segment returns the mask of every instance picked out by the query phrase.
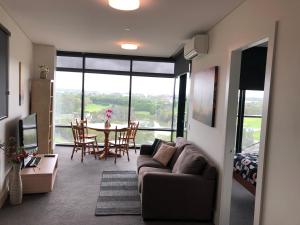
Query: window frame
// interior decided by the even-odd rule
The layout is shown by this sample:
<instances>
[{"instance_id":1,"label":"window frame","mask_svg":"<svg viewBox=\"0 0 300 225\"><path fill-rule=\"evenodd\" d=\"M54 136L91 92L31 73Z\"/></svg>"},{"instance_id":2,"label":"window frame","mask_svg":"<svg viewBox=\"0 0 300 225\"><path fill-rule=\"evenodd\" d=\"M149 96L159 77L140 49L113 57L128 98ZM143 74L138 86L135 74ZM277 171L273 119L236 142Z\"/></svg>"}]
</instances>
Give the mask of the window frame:
<instances>
[{"instance_id":1,"label":"window frame","mask_svg":"<svg viewBox=\"0 0 300 225\"><path fill-rule=\"evenodd\" d=\"M60 67L56 67L56 71L69 72L81 72L82 74L81 104L81 119L84 119L85 97L85 74L88 73L102 74L111 75L121 75L130 77L129 86L128 116L128 124L131 118L132 94L132 77L137 76L147 77L166 78L174 78L173 102L172 112L171 127L169 128L140 128L137 130L146 131L165 131L170 132L171 140L174 140L174 132L177 132L177 128L173 128L174 116L174 108L176 76L175 75L175 59L171 58L152 57L121 55L102 54L96 53L83 53L75 52L57 51L57 56L82 57L82 68L74 68ZM130 71L105 70L91 69L85 69L86 58L93 58L116 59L121 59L130 60ZM133 60L142 61L161 62L165 62L174 63L174 74L155 73L143 72L136 72L132 71L133 65ZM65 125L55 124L55 128L71 128L71 126ZM70 144L59 143L58 146L70 146Z\"/></svg>"}]
</instances>

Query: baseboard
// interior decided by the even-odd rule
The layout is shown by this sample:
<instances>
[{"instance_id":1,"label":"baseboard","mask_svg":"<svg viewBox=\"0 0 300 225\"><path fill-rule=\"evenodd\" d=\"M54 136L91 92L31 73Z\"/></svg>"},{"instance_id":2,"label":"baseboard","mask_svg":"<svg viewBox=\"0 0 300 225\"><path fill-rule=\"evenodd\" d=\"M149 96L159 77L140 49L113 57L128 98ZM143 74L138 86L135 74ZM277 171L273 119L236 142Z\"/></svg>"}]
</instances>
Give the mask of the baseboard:
<instances>
[{"instance_id":1,"label":"baseboard","mask_svg":"<svg viewBox=\"0 0 300 225\"><path fill-rule=\"evenodd\" d=\"M1 209L4 204L8 196L8 189L5 187L0 194L0 207Z\"/></svg>"}]
</instances>

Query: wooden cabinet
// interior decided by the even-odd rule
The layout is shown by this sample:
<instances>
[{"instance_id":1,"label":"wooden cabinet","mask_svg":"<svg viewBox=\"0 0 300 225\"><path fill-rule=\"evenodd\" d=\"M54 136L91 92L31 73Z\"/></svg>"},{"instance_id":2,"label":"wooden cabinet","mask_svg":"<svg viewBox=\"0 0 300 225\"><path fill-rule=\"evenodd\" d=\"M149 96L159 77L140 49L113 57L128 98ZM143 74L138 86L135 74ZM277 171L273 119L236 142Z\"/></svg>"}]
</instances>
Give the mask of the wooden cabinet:
<instances>
[{"instance_id":1,"label":"wooden cabinet","mask_svg":"<svg viewBox=\"0 0 300 225\"><path fill-rule=\"evenodd\" d=\"M38 140L38 154L44 154L53 153L53 81L45 79L33 79L31 83L31 113L37 113Z\"/></svg>"},{"instance_id":2,"label":"wooden cabinet","mask_svg":"<svg viewBox=\"0 0 300 225\"><path fill-rule=\"evenodd\" d=\"M43 154L37 156L42 158L41 159L37 166L38 167L24 168L22 169L20 174L21 176L22 181L23 191L24 194L29 193L40 193L51 192L53 189L54 184L57 172L58 162L58 155L56 154L52 155L55 157L46 157L45 158Z\"/></svg>"}]
</instances>

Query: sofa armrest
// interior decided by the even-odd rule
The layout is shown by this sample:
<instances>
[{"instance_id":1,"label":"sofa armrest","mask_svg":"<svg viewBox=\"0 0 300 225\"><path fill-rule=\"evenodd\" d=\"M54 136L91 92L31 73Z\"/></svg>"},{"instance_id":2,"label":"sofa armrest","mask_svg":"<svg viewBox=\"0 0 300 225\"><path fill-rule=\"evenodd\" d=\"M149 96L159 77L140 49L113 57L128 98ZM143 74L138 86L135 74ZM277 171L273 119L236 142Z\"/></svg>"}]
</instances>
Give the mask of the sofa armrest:
<instances>
[{"instance_id":1,"label":"sofa armrest","mask_svg":"<svg viewBox=\"0 0 300 225\"><path fill-rule=\"evenodd\" d=\"M152 155L152 154L154 150L152 147L152 145L141 145L140 151L140 155Z\"/></svg>"},{"instance_id":2,"label":"sofa armrest","mask_svg":"<svg viewBox=\"0 0 300 225\"><path fill-rule=\"evenodd\" d=\"M153 173L149 172L144 175L142 187L142 215L144 219L176 219L183 220L187 219L207 221L211 221L213 216L216 180L207 180L198 175L197 175L166 173Z\"/></svg>"}]
</instances>

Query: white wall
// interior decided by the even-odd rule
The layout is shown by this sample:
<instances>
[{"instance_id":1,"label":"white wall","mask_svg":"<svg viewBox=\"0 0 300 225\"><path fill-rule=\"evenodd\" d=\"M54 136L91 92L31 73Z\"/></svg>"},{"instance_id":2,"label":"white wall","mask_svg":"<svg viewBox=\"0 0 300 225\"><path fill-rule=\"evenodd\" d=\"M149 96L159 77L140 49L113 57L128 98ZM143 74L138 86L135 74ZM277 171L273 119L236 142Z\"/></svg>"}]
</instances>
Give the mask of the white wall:
<instances>
[{"instance_id":1,"label":"white wall","mask_svg":"<svg viewBox=\"0 0 300 225\"><path fill-rule=\"evenodd\" d=\"M15 129L17 126L18 119L22 117L27 115L29 111L29 98L30 80L32 72L32 43L29 39L16 24L7 14L0 5L0 23L8 29L11 33L9 48L9 89L10 93L9 98L9 114L8 118L0 121L0 140L1 142L5 141L6 137L11 135L15 135ZM5 178L4 176L6 168L5 167L5 161L4 156L2 151L0 154L0 208L1 206L1 199L4 194L6 189L4 184ZM23 104L19 107L19 62L23 63L22 64L22 81L24 85L24 100Z\"/></svg>"},{"instance_id":2,"label":"white wall","mask_svg":"<svg viewBox=\"0 0 300 225\"><path fill-rule=\"evenodd\" d=\"M40 77L40 73L39 66L44 64L48 66L50 70L48 75L48 79L54 79L54 77L56 69L56 49L54 46L41 44L35 44L34 42L33 47L33 58L34 56L33 65L33 74L34 78L38 78Z\"/></svg>"},{"instance_id":3,"label":"white wall","mask_svg":"<svg viewBox=\"0 0 300 225\"><path fill-rule=\"evenodd\" d=\"M273 64L272 86L270 107L268 136L265 160L265 166L262 214L262 225L290 225L299 224L300 218L300 203L298 195L300 188L300 130L300 104L299 100L300 94L300 62L300 32L299 28L300 14L300 0L248 0L239 7L209 31L209 54L205 57L193 59L192 80L194 74L203 69L215 65L219 65L219 78L216 115L216 128L210 128L192 118L192 104L190 104L190 113L189 118L190 129L187 137L207 151L207 153L218 164L220 176L215 224L226 225L229 219L222 213L224 208L220 211L220 206L226 206L227 197L223 195L227 191L222 189L224 185L224 175L225 153L224 149L225 141L227 94L227 89L229 74L230 55L233 50L271 35L275 21L279 21L277 40L275 47L276 55Z\"/></svg>"}]
</instances>

